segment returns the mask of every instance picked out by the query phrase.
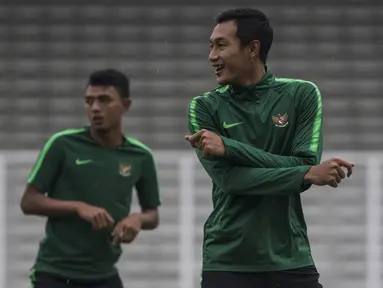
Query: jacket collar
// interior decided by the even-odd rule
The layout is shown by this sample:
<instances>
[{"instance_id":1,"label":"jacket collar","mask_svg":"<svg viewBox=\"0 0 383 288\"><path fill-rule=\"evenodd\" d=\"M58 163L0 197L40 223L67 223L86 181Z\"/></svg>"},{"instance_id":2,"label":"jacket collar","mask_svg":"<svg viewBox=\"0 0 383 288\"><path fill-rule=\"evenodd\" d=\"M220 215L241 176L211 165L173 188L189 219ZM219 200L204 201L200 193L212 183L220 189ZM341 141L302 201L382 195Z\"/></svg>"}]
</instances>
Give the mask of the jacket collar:
<instances>
[{"instance_id":1,"label":"jacket collar","mask_svg":"<svg viewBox=\"0 0 383 288\"><path fill-rule=\"evenodd\" d=\"M266 73L264 75L258 83L243 86L235 85L230 85L230 94L234 97L241 99L250 98L254 98L255 96L259 97L265 94L266 93L262 93L270 88L275 80L275 76L267 69L267 66L265 66Z\"/></svg>"}]
</instances>

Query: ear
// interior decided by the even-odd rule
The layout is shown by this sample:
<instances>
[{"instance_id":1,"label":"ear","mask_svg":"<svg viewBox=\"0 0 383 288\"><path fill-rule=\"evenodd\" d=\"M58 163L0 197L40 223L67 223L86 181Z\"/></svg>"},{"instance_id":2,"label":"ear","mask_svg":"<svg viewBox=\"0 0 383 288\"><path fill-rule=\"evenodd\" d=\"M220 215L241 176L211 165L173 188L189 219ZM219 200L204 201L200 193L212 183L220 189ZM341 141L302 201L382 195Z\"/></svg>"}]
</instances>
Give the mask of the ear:
<instances>
[{"instance_id":1,"label":"ear","mask_svg":"<svg viewBox=\"0 0 383 288\"><path fill-rule=\"evenodd\" d=\"M130 107L132 103L132 100L129 98L123 98L122 100L123 106L125 111L129 111Z\"/></svg>"},{"instance_id":2,"label":"ear","mask_svg":"<svg viewBox=\"0 0 383 288\"><path fill-rule=\"evenodd\" d=\"M255 58L258 56L259 56L260 46L260 42L257 40L252 41L249 45L249 51L250 57L254 59Z\"/></svg>"}]
</instances>

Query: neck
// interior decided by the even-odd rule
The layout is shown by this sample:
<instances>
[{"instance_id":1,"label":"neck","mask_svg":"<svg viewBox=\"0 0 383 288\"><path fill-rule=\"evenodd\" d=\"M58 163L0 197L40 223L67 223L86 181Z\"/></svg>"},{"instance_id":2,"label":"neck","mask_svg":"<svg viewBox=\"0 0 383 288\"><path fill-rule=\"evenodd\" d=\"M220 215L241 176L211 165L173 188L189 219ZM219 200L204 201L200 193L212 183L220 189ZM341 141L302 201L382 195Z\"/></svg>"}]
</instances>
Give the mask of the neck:
<instances>
[{"instance_id":1,"label":"neck","mask_svg":"<svg viewBox=\"0 0 383 288\"><path fill-rule=\"evenodd\" d=\"M116 129L112 129L101 131L102 130L97 130L91 127L90 132L92 137L97 143L103 147L108 148L113 148L117 147L121 145L123 141L123 134L121 131L121 127L116 127Z\"/></svg>"},{"instance_id":2,"label":"neck","mask_svg":"<svg viewBox=\"0 0 383 288\"><path fill-rule=\"evenodd\" d=\"M254 69L250 72L248 77L244 78L242 82L241 80L241 83L237 83L241 86L245 86L253 84L257 84L262 78L265 74L266 72L265 67L263 64L257 65L255 65Z\"/></svg>"}]
</instances>

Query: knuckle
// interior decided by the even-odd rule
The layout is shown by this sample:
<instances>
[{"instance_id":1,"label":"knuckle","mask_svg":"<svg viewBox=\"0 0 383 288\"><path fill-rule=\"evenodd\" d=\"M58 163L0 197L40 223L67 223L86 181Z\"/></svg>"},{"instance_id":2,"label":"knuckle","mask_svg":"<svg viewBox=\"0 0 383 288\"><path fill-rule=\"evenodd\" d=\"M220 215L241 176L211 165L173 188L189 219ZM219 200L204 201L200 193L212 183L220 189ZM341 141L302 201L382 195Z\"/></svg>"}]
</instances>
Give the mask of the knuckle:
<instances>
[{"instance_id":1,"label":"knuckle","mask_svg":"<svg viewBox=\"0 0 383 288\"><path fill-rule=\"evenodd\" d=\"M331 166L335 169L336 169L340 166L335 162L333 162L333 166Z\"/></svg>"}]
</instances>

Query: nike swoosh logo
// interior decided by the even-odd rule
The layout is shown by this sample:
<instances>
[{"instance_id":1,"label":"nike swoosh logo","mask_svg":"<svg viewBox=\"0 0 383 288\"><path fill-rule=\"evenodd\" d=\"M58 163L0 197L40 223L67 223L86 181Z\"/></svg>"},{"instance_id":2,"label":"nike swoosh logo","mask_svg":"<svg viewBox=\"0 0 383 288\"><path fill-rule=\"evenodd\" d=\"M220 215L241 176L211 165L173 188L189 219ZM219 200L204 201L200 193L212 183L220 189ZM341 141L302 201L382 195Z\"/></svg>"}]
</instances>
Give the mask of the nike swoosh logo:
<instances>
[{"instance_id":1,"label":"nike swoosh logo","mask_svg":"<svg viewBox=\"0 0 383 288\"><path fill-rule=\"evenodd\" d=\"M244 123L243 122L239 122L230 124L227 124L226 121L223 123L223 128L226 129L239 125Z\"/></svg>"},{"instance_id":2,"label":"nike swoosh logo","mask_svg":"<svg viewBox=\"0 0 383 288\"><path fill-rule=\"evenodd\" d=\"M87 164L92 162L94 160L84 160L76 159L76 164L78 165L82 165Z\"/></svg>"}]
</instances>

